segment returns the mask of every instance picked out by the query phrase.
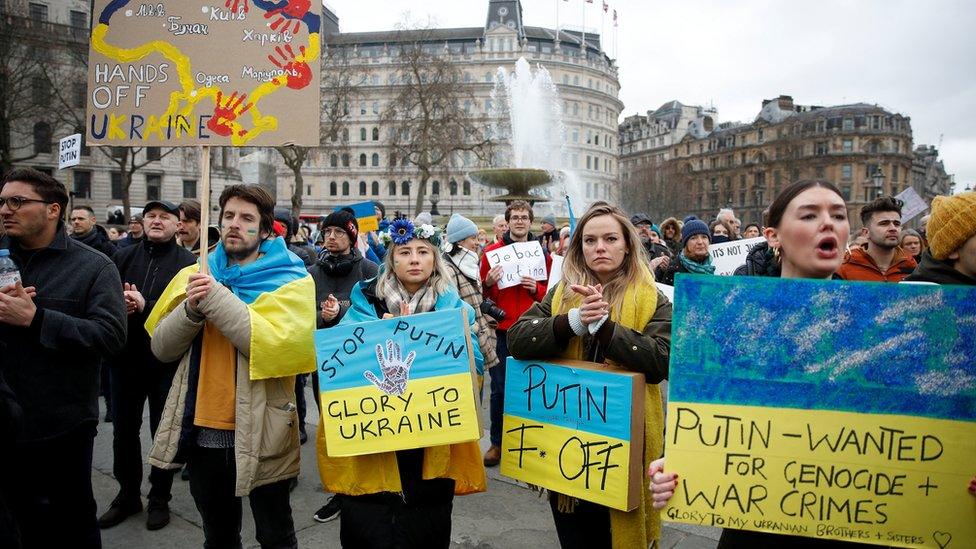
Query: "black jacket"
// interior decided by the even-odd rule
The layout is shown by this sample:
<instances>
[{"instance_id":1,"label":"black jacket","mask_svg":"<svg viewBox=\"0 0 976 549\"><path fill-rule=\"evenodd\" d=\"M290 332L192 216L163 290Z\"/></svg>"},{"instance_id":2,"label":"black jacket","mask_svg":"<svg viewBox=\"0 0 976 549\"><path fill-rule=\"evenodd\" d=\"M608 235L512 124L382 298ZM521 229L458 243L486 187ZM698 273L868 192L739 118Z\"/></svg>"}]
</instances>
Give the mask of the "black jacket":
<instances>
[{"instance_id":1,"label":"black jacket","mask_svg":"<svg viewBox=\"0 0 976 549\"><path fill-rule=\"evenodd\" d=\"M115 245L109 238L106 230L99 225L95 225L92 230L86 234L81 236L71 235L72 238L104 254L111 259L114 255L117 249Z\"/></svg>"},{"instance_id":2,"label":"black jacket","mask_svg":"<svg viewBox=\"0 0 976 549\"><path fill-rule=\"evenodd\" d=\"M946 261L940 261L933 258L929 250L925 250L921 256L921 261L913 273L904 279L905 281L916 282L931 282L939 284L972 285L976 285L976 279L971 278L954 269L950 263Z\"/></svg>"},{"instance_id":3,"label":"black jacket","mask_svg":"<svg viewBox=\"0 0 976 549\"><path fill-rule=\"evenodd\" d=\"M155 243L146 238L138 244L118 250L114 259L123 283L135 284L147 302L142 312L128 315L128 339L122 353L108 361L113 368L121 367L138 369L161 364L151 352L149 336L143 326L153 307L173 277L184 267L194 264L197 259L193 253L178 245L174 237L163 243Z\"/></svg>"},{"instance_id":4,"label":"black jacket","mask_svg":"<svg viewBox=\"0 0 976 549\"><path fill-rule=\"evenodd\" d=\"M142 242L146 240L145 234L141 237L137 238L133 238L130 233L116 243L117 249L122 249Z\"/></svg>"},{"instance_id":5,"label":"black jacket","mask_svg":"<svg viewBox=\"0 0 976 549\"><path fill-rule=\"evenodd\" d=\"M734 276L766 276L779 277L781 274L781 267L768 243L761 242L752 249L747 255L745 264L737 268L734 272Z\"/></svg>"},{"instance_id":6,"label":"black jacket","mask_svg":"<svg viewBox=\"0 0 976 549\"><path fill-rule=\"evenodd\" d=\"M8 248L20 271L24 286L36 286L37 292L34 302L38 309L31 326L25 329L0 323L0 343L4 343L4 376L23 408L24 418L23 440L41 440L64 434L86 423L95 424L98 419L99 364L104 356L114 355L122 349L126 338L125 313L118 270L112 262L102 254L69 238L60 223L54 239L47 248L31 252L22 251L8 236L0 240L0 248Z\"/></svg>"},{"instance_id":7,"label":"black jacket","mask_svg":"<svg viewBox=\"0 0 976 549\"><path fill-rule=\"evenodd\" d=\"M656 281L670 286L674 286L674 278L677 273L686 273L688 272L677 256L672 260L671 260L667 267L659 268L655 273L655 277Z\"/></svg>"},{"instance_id":8,"label":"black jacket","mask_svg":"<svg viewBox=\"0 0 976 549\"><path fill-rule=\"evenodd\" d=\"M334 320L327 323L318 315L317 320L317 328L330 327L338 323L348 309L351 290L357 282L375 277L378 272L378 266L372 261L363 257L357 248L352 248L351 253L343 256L335 256L323 253L316 262L308 270L314 280L316 292L316 302L317 310L321 313L321 304L331 293L340 303L340 312Z\"/></svg>"}]
</instances>

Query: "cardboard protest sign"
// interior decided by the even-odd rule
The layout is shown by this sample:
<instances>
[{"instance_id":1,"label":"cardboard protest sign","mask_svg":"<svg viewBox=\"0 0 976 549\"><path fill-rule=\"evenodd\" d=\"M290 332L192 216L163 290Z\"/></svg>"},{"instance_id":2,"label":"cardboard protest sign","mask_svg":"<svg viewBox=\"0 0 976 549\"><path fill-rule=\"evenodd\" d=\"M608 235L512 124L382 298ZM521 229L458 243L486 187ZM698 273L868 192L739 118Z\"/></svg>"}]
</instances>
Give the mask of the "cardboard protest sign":
<instances>
[{"instance_id":1,"label":"cardboard protest sign","mask_svg":"<svg viewBox=\"0 0 976 549\"><path fill-rule=\"evenodd\" d=\"M550 269L548 280L548 287L555 288L562 277L562 268L564 261L564 256L553 253L550 256L551 260Z\"/></svg>"},{"instance_id":2,"label":"cardboard protest sign","mask_svg":"<svg viewBox=\"0 0 976 549\"><path fill-rule=\"evenodd\" d=\"M902 210L902 224L906 223L925 211L929 206L921 196L911 187L909 187L894 197L897 199L902 200L904 204Z\"/></svg>"},{"instance_id":3,"label":"cardboard protest sign","mask_svg":"<svg viewBox=\"0 0 976 549\"><path fill-rule=\"evenodd\" d=\"M73 134L59 140L59 162L58 169L62 169L73 166L78 165L80 161L81 143L81 134Z\"/></svg>"},{"instance_id":4,"label":"cardboard protest sign","mask_svg":"<svg viewBox=\"0 0 976 549\"><path fill-rule=\"evenodd\" d=\"M378 230L379 227L375 212L375 204L371 201L367 201L354 204L344 205L335 207L333 211L337 211L345 207L352 209L357 219L358 229L362 233Z\"/></svg>"},{"instance_id":5,"label":"cardboard protest sign","mask_svg":"<svg viewBox=\"0 0 976 549\"><path fill-rule=\"evenodd\" d=\"M976 499L965 489L976 467L976 288L757 278L679 276L676 285L665 452L668 468L679 474L679 485L664 514L672 521L904 547L970 547L976 536Z\"/></svg>"},{"instance_id":6,"label":"cardboard protest sign","mask_svg":"<svg viewBox=\"0 0 976 549\"><path fill-rule=\"evenodd\" d=\"M546 267L545 255L540 244L536 239L525 242L518 242L492 250L486 253L490 268L501 264L503 271L502 278L497 282L499 290L521 284L521 276L528 276L538 281L547 280L548 275Z\"/></svg>"},{"instance_id":7,"label":"cardboard protest sign","mask_svg":"<svg viewBox=\"0 0 976 549\"><path fill-rule=\"evenodd\" d=\"M307 0L233 0L208 2L200 0L166 0L142 4L125 0L94 0L93 13L96 20L90 42L86 130L89 144L127 146L233 145L238 146L319 145L320 79L320 3Z\"/></svg>"},{"instance_id":8,"label":"cardboard protest sign","mask_svg":"<svg viewBox=\"0 0 976 549\"><path fill-rule=\"evenodd\" d=\"M504 475L571 496L621 510L630 510L637 507L645 480L642 463L644 433L644 375L609 369L605 366L581 361L525 361L508 358L506 368L501 470Z\"/></svg>"},{"instance_id":9,"label":"cardboard protest sign","mask_svg":"<svg viewBox=\"0 0 976 549\"><path fill-rule=\"evenodd\" d=\"M714 274L727 276L734 274L735 269L745 264L748 253L757 245L767 241L762 237L738 240L715 244L710 244L709 250L715 270Z\"/></svg>"},{"instance_id":10,"label":"cardboard protest sign","mask_svg":"<svg viewBox=\"0 0 976 549\"><path fill-rule=\"evenodd\" d=\"M321 406L328 456L350 456L441 445L480 439L481 431L475 400L474 358L466 311L458 309L426 313L361 323L341 325L315 331Z\"/></svg>"}]
</instances>

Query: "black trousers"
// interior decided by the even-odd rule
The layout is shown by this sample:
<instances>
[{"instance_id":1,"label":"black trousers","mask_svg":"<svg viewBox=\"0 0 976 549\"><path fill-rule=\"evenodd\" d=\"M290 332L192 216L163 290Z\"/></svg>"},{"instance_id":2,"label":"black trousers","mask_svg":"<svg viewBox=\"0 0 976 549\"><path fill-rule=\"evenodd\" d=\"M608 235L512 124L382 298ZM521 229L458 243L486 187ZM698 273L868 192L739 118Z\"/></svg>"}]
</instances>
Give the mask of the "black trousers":
<instances>
[{"instance_id":1,"label":"black trousers","mask_svg":"<svg viewBox=\"0 0 976 549\"><path fill-rule=\"evenodd\" d=\"M343 548L384 549L406 549L449 548L451 544L451 527L452 501L426 505L409 505L404 503L399 494L384 493L361 496L343 496L340 518L340 541Z\"/></svg>"},{"instance_id":2,"label":"black trousers","mask_svg":"<svg viewBox=\"0 0 976 549\"><path fill-rule=\"evenodd\" d=\"M91 485L93 444L96 430L94 423L88 423L55 438L42 441L17 443L8 452L9 463L6 494L13 516L19 529L23 547L43 549L62 547L97 549L101 547L100 533L96 518L96 504Z\"/></svg>"},{"instance_id":3,"label":"black trousers","mask_svg":"<svg viewBox=\"0 0 976 549\"><path fill-rule=\"evenodd\" d=\"M113 473L120 486L119 494L122 499L133 501L139 500L143 471L143 458L140 435L144 407L148 400L150 419L150 433L154 438L175 372L175 367L160 368L156 366L130 364L123 367L113 366L111 373L111 386L113 410ZM150 484L149 499L167 502L171 499L171 488L176 471L150 467Z\"/></svg>"},{"instance_id":4,"label":"black trousers","mask_svg":"<svg viewBox=\"0 0 976 549\"><path fill-rule=\"evenodd\" d=\"M242 547L241 535L242 521L242 498L235 496L236 466L233 448L224 449L194 448L189 458L190 491L202 519L205 538L204 549L238 549ZM256 529L256 538L263 549L294 549L298 547L290 506L288 480L283 480L275 483L254 488L248 497Z\"/></svg>"},{"instance_id":5,"label":"black trousers","mask_svg":"<svg viewBox=\"0 0 976 549\"><path fill-rule=\"evenodd\" d=\"M308 376L308 374L296 375L295 381L296 403L299 421L300 434L306 434L306 414L307 406L305 394L305 388ZM316 371L311 375L317 375Z\"/></svg>"},{"instance_id":6,"label":"black trousers","mask_svg":"<svg viewBox=\"0 0 976 549\"><path fill-rule=\"evenodd\" d=\"M564 549L610 549L612 545L612 539L609 509L604 506L579 499L572 513L563 513L558 510L558 494L550 492L550 505L560 545Z\"/></svg>"},{"instance_id":7,"label":"black trousers","mask_svg":"<svg viewBox=\"0 0 976 549\"><path fill-rule=\"evenodd\" d=\"M489 403L490 425L490 441L492 445L500 446L502 437L506 365L509 353L507 343L507 331L496 330L496 352L499 361L497 365L489 369L490 379L490 399Z\"/></svg>"}]
</instances>

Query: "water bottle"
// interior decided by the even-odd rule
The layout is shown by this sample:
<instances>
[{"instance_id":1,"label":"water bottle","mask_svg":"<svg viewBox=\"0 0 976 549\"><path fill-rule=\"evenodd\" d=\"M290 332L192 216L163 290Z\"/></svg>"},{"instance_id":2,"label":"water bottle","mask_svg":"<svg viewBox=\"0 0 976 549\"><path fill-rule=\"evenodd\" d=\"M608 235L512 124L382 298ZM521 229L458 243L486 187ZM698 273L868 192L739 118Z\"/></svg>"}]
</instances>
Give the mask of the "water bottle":
<instances>
[{"instance_id":1,"label":"water bottle","mask_svg":"<svg viewBox=\"0 0 976 549\"><path fill-rule=\"evenodd\" d=\"M11 257L8 249L0 249L0 288L3 288L12 285L21 280L19 269L13 261Z\"/></svg>"}]
</instances>

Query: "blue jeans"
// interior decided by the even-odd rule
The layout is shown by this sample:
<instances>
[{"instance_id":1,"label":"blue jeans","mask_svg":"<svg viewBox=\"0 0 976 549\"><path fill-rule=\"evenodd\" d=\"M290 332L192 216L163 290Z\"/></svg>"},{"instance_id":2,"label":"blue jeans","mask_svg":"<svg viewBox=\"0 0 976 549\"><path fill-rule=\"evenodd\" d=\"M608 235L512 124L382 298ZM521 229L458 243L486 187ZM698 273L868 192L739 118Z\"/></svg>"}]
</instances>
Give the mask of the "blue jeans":
<instances>
[{"instance_id":1,"label":"blue jeans","mask_svg":"<svg viewBox=\"0 0 976 549\"><path fill-rule=\"evenodd\" d=\"M489 405L490 415L490 441L492 445L500 446L502 437L506 364L509 353L507 343L507 331L496 330L497 341L496 350L499 364L489 369L490 377L490 401Z\"/></svg>"}]
</instances>

